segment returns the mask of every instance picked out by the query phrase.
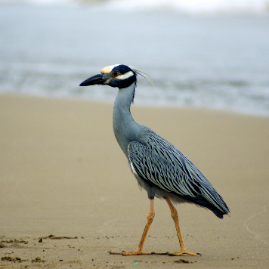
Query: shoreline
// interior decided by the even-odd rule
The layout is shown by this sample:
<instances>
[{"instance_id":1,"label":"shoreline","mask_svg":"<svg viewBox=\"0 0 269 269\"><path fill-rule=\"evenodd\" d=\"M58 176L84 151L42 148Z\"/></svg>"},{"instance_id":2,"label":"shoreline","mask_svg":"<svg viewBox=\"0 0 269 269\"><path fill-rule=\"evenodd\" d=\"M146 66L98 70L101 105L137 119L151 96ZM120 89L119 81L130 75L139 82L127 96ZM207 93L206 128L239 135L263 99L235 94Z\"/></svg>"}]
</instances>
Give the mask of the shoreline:
<instances>
[{"instance_id":1,"label":"shoreline","mask_svg":"<svg viewBox=\"0 0 269 269\"><path fill-rule=\"evenodd\" d=\"M178 110L197 111L197 112L202 111L210 113L210 112L214 113L232 115L238 116L249 117L269 119L269 115L263 114L253 114L249 112L244 112L236 110L229 110L217 108L190 106L165 105L143 104L137 104L136 101L131 105L131 109L135 108L156 109ZM115 97L113 100L96 100L88 98L72 96L59 96L37 95L28 94L10 93L0 93L0 97L26 98L52 100L82 102L86 102L92 104L112 105L113 106ZM116 98L117 93L115 93Z\"/></svg>"}]
</instances>

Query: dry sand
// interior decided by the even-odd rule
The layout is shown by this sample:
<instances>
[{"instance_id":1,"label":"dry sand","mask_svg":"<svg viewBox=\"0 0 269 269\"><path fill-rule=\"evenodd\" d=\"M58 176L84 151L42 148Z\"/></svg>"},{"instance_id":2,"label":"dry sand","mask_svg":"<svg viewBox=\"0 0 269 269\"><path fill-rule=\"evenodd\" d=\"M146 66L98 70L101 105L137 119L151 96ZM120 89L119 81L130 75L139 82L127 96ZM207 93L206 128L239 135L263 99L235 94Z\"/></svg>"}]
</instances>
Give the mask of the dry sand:
<instances>
[{"instance_id":1,"label":"dry sand","mask_svg":"<svg viewBox=\"0 0 269 269\"><path fill-rule=\"evenodd\" d=\"M227 113L190 109L151 108L133 107L133 115L138 122L147 125L176 146L195 163L225 199L232 212L222 220L215 217L211 212L192 205L177 205L184 238L189 251L202 253L202 256L193 257L187 256L176 257L166 256L133 256L127 257L110 255L108 251L135 250L140 239L145 223L149 205L146 192L140 190L128 167L125 157L116 143L112 129L112 105L78 100L63 100L1 95L0 100L0 174L0 242L0 268L182 268L269 268L269 118L237 115ZM145 251L165 252L179 251L179 246L173 222L167 205L164 201L155 199L156 215L144 247Z\"/></svg>"}]
</instances>

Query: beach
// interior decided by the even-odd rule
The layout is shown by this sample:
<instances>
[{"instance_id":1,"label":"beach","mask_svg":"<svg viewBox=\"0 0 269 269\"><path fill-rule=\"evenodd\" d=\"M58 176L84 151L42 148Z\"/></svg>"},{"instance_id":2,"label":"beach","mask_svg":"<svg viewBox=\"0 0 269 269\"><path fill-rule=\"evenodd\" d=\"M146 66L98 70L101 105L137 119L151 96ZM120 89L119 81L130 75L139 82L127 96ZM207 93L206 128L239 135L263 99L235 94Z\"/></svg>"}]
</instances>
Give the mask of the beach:
<instances>
[{"instance_id":1,"label":"beach","mask_svg":"<svg viewBox=\"0 0 269 269\"><path fill-rule=\"evenodd\" d=\"M1 168L0 209L0 268L154 268L178 268L268 268L269 260L269 194L269 170L268 166L269 152L269 118L236 114L220 111L184 108L144 107L135 105L131 108L135 121L148 126L177 147L199 168L224 198L232 212L222 220L217 218L212 212L187 204L177 205L183 236L188 250L202 255L197 257L185 256L125 256L110 255L108 251L131 251L136 249L146 222L149 204L146 192L139 190L137 183L129 169L127 161L116 142L112 128L112 103L70 99L35 97L2 94L0 98ZM144 246L144 251L157 252L168 252L179 251L179 245L168 207L164 200L155 199L155 218Z\"/></svg>"}]
</instances>

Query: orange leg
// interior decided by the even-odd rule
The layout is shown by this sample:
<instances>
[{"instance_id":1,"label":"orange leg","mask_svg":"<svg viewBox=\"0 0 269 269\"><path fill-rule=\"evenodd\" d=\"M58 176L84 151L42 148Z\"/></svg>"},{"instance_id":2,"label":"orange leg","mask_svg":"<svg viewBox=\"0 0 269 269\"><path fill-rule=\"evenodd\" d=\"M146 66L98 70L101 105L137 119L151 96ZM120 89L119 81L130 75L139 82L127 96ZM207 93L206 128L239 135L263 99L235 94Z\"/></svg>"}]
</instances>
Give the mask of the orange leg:
<instances>
[{"instance_id":1,"label":"orange leg","mask_svg":"<svg viewBox=\"0 0 269 269\"><path fill-rule=\"evenodd\" d=\"M146 227L145 225L144 231L137 249L135 251L131 252L110 252L110 254L118 254L126 256L129 255L151 255L155 253L147 252L142 252L143 246L147 235L154 218L155 214L154 207L154 199L150 200L150 205L149 214L148 212Z\"/></svg>"},{"instance_id":2,"label":"orange leg","mask_svg":"<svg viewBox=\"0 0 269 269\"><path fill-rule=\"evenodd\" d=\"M170 253L171 255L178 256L184 254L192 255L193 256L198 256L196 255L198 254L187 251L186 247L185 246L183 238L180 227L179 222L178 214L176 209L173 205L168 197L166 198L166 202L167 202L171 212L171 217L173 218L177 232L178 237L181 249L180 252L176 252Z\"/></svg>"}]
</instances>

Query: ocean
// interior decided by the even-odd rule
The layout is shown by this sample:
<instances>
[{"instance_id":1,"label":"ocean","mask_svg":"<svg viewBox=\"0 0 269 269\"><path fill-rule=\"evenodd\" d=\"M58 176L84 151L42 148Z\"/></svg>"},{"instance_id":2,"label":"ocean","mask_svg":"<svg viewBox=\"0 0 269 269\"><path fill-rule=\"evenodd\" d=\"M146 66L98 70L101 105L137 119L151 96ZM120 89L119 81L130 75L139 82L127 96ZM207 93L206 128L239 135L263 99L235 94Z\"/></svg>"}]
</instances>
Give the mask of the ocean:
<instances>
[{"instance_id":1,"label":"ocean","mask_svg":"<svg viewBox=\"0 0 269 269\"><path fill-rule=\"evenodd\" d=\"M113 102L117 93L116 89L104 86L82 87L77 86L85 79L96 74L105 66L120 63L131 66L146 73L153 80L154 86L142 77L139 77L135 104L149 106L193 107L228 111L252 115L269 116L269 11L265 1L217 1L163 1L159 0L143 1L105 1L86 4L69 0L48 1L42 0L23 2L0 1L0 93L72 98L80 98L100 101Z\"/></svg>"}]
</instances>

